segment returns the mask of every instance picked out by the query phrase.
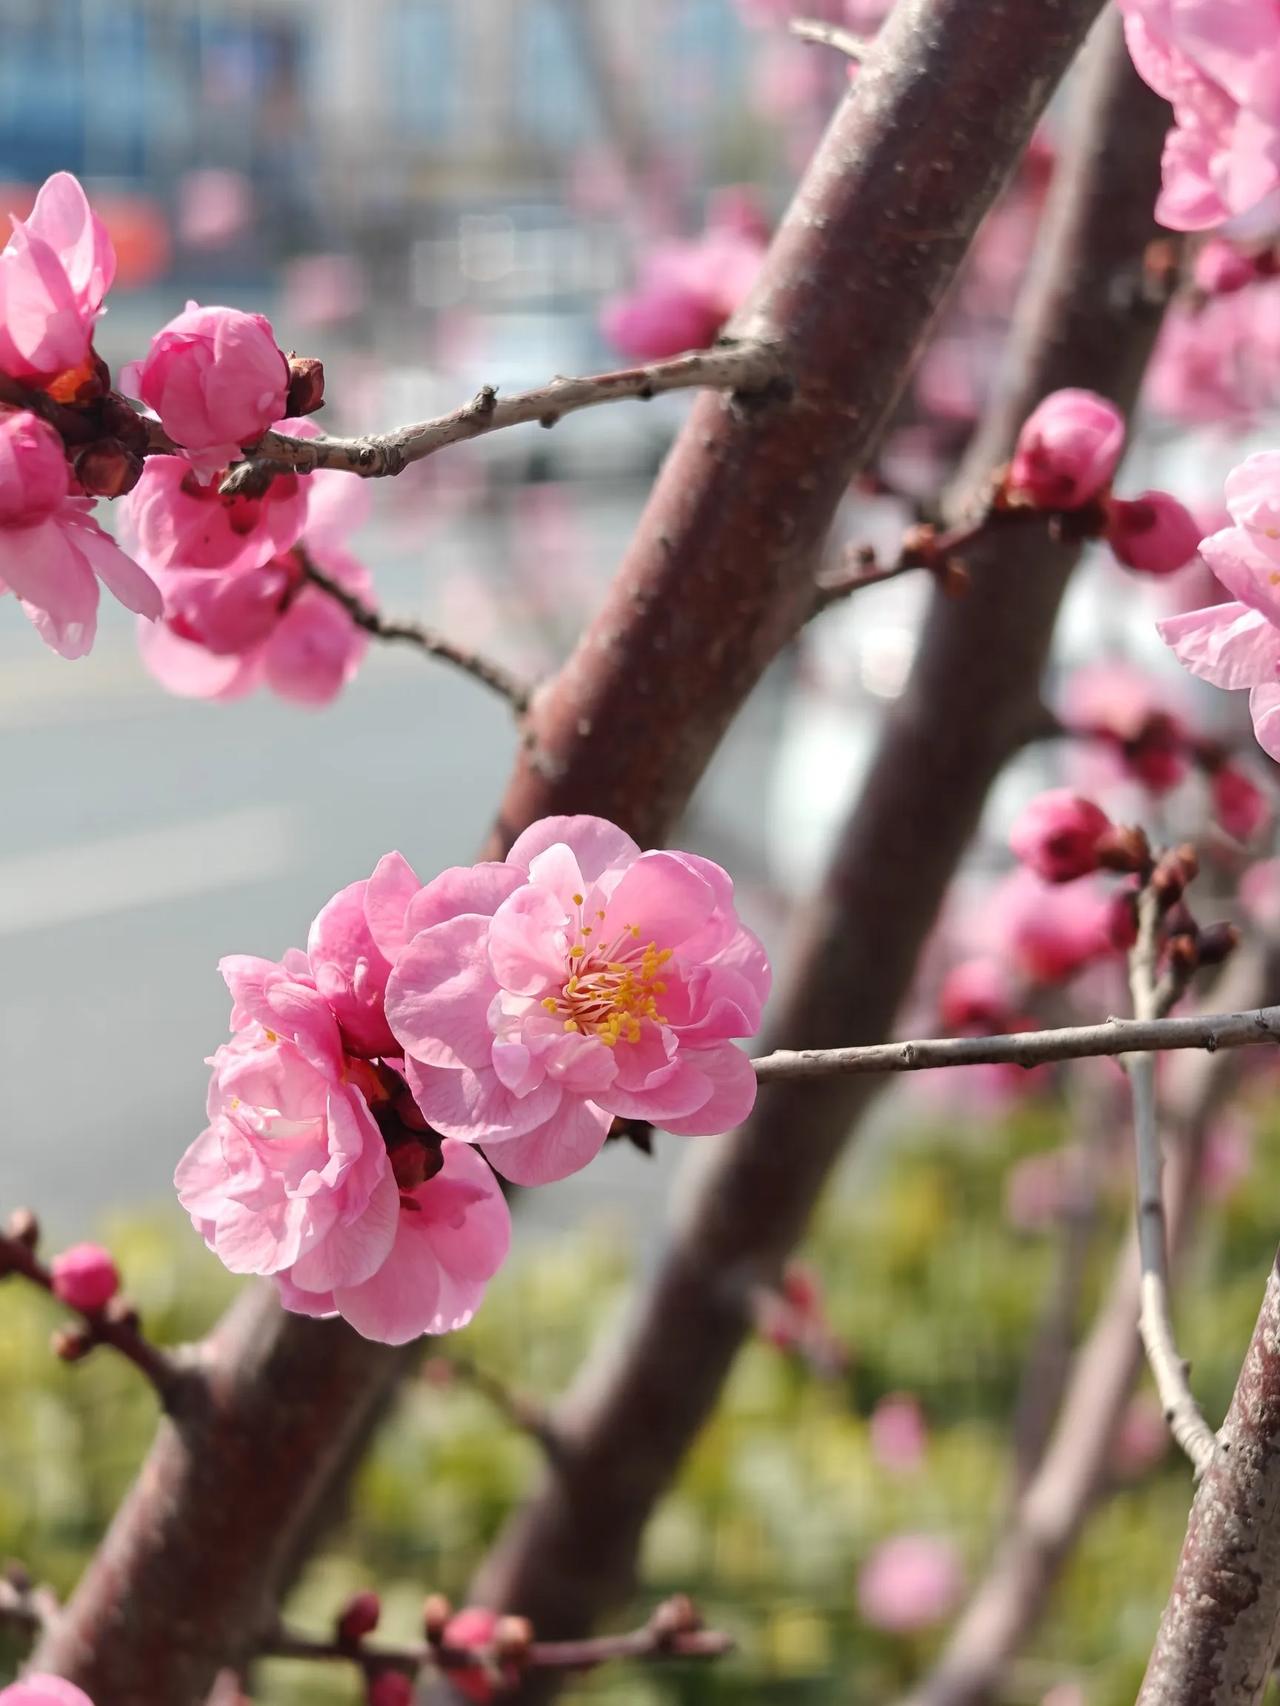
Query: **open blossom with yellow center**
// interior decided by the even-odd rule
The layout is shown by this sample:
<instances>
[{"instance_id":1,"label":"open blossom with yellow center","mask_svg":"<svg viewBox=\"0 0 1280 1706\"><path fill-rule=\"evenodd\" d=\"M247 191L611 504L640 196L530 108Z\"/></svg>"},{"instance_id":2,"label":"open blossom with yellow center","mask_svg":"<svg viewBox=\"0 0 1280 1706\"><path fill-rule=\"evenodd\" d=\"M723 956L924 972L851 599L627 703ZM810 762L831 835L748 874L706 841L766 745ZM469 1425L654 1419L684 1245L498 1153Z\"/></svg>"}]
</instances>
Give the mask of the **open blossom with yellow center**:
<instances>
[{"instance_id":1,"label":"open blossom with yellow center","mask_svg":"<svg viewBox=\"0 0 1280 1706\"><path fill-rule=\"evenodd\" d=\"M608 916L604 908L595 909L593 925L583 919L584 895L576 892L572 897L576 915L576 930L567 953L566 980L561 995L543 997L543 1010L562 1019L564 1031L593 1035L612 1048L620 1041L635 1043L641 1041L641 1020L648 1019L661 1026L668 1021L658 1008L660 999L668 988L660 973L674 953L670 948L659 949L653 940L640 946L641 927L626 923L609 944L591 940Z\"/></svg>"},{"instance_id":2,"label":"open blossom with yellow center","mask_svg":"<svg viewBox=\"0 0 1280 1706\"><path fill-rule=\"evenodd\" d=\"M400 950L387 986L386 1017L406 1056L405 1073L426 1119L438 1132L481 1143L495 1168L518 1183L542 1183L577 1170L596 1153L615 1117L638 1118L688 1136L727 1130L746 1116L755 1097L755 1078L749 1060L732 1039L750 1037L758 1027L771 976L762 946L737 918L731 880L721 868L691 853L642 850L616 826L594 817L543 819L518 839L504 863L448 871L414 898L414 917L427 923Z\"/></svg>"}]
</instances>

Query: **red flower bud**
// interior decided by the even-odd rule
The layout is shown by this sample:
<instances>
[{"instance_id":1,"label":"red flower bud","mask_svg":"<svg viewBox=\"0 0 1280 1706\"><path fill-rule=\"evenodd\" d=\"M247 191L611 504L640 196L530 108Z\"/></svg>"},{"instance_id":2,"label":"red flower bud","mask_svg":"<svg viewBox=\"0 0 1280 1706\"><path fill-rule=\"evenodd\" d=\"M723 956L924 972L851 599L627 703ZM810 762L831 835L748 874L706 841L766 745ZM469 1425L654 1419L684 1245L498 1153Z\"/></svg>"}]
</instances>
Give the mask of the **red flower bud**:
<instances>
[{"instance_id":1,"label":"red flower bud","mask_svg":"<svg viewBox=\"0 0 1280 1706\"><path fill-rule=\"evenodd\" d=\"M52 1289L55 1296L70 1307L83 1312L94 1313L104 1309L119 1289L119 1274L109 1253L99 1246L85 1243L74 1246L55 1257L51 1265Z\"/></svg>"},{"instance_id":2,"label":"red flower bud","mask_svg":"<svg viewBox=\"0 0 1280 1706\"><path fill-rule=\"evenodd\" d=\"M292 417L309 415L321 408L324 402L325 375L323 365L318 359L290 354L288 358L289 379L288 384L286 414Z\"/></svg>"},{"instance_id":3,"label":"red flower bud","mask_svg":"<svg viewBox=\"0 0 1280 1706\"><path fill-rule=\"evenodd\" d=\"M1046 881L1056 884L1073 880L1098 869L1100 840L1112 827L1105 813L1095 804L1064 788L1042 793L1029 803L1013 827L1009 841L1016 856Z\"/></svg>"},{"instance_id":4,"label":"red flower bud","mask_svg":"<svg viewBox=\"0 0 1280 1706\"><path fill-rule=\"evenodd\" d=\"M352 1596L339 1615L336 1625L337 1640L346 1645L355 1645L377 1628L381 1613L380 1599L376 1593L366 1590Z\"/></svg>"}]
</instances>

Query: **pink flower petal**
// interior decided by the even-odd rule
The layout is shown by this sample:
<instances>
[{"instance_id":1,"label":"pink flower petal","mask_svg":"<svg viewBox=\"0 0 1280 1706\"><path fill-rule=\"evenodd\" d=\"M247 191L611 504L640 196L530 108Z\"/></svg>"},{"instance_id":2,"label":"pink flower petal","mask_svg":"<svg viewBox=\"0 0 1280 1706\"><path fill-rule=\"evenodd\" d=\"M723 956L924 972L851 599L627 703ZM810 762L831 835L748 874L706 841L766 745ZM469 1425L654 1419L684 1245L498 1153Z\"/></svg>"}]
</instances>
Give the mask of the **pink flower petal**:
<instances>
[{"instance_id":1,"label":"pink flower petal","mask_svg":"<svg viewBox=\"0 0 1280 1706\"><path fill-rule=\"evenodd\" d=\"M399 955L387 983L386 1016L392 1032L408 1054L428 1066L484 1068L489 1064L493 1038L488 1019L489 1004L498 991L487 954L489 923L485 918L465 914L418 932Z\"/></svg>"},{"instance_id":2,"label":"pink flower petal","mask_svg":"<svg viewBox=\"0 0 1280 1706\"><path fill-rule=\"evenodd\" d=\"M586 882L594 882L608 867L639 857L640 850L636 843L618 827L601 818L583 815L543 818L518 837L507 856L507 864L526 871L535 857L559 841L572 849Z\"/></svg>"},{"instance_id":3,"label":"pink flower petal","mask_svg":"<svg viewBox=\"0 0 1280 1706\"><path fill-rule=\"evenodd\" d=\"M557 1112L533 1130L500 1142L484 1141L484 1150L494 1168L513 1183L529 1186L553 1183L569 1176L587 1165L602 1148L613 1116L592 1102L566 1098Z\"/></svg>"},{"instance_id":4,"label":"pink flower petal","mask_svg":"<svg viewBox=\"0 0 1280 1706\"><path fill-rule=\"evenodd\" d=\"M523 1096L515 1096L503 1085L492 1068L454 1070L420 1065L415 1058L406 1059L406 1076L418 1105L427 1121L444 1136L485 1143L522 1135L547 1120L562 1103L561 1087L546 1080Z\"/></svg>"}]
</instances>

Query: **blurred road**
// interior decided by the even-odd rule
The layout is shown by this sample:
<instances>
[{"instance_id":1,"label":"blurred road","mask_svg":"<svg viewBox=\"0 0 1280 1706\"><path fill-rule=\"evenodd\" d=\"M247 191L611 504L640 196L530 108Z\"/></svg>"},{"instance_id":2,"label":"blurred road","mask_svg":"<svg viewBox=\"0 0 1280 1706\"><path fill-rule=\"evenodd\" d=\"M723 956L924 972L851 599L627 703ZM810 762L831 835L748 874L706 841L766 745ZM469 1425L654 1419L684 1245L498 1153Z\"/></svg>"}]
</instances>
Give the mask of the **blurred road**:
<instances>
[{"instance_id":1,"label":"blurred road","mask_svg":"<svg viewBox=\"0 0 1280 1706\"><path fill-rule=\"evenodd\" d=\"M333 891L367 872L386 849L399 846L423 875L474 856L510 764L515 740L504 708L476 685L408 650L374 647L360 676L333 708L314 715L264 694L228 707L168 698L144 673L135 652L130 618L104 598L101 635L90 658L71 664L46 651L10 597L0 607L0 1210L29 1202L61 1233L86 1235L98 1213L119 1205L170 1201L173 1163L202 1124L207 1057L227 1033L228 1002L215 962L232 950L274 955L304 940L309 919ZM357 548L374 569L383 608L448 621L455 636L473 635L487 608L467 574L502 550L505 532L474 521L413 545L400 518L363 535ZM777 722L770 687L738 727L704 793L702 816L736 839L756 825ZM637 1229L649 1221L679 1139L665 1139L659 1167L630 1151L609 1156L578 1183L534 1195L529 1218L548 1230L576 1219L587 1200L616 1199ZM639 497L585 498L581 515L594 577L602 583L625 541Z\"/></svg>"}]
</instances>

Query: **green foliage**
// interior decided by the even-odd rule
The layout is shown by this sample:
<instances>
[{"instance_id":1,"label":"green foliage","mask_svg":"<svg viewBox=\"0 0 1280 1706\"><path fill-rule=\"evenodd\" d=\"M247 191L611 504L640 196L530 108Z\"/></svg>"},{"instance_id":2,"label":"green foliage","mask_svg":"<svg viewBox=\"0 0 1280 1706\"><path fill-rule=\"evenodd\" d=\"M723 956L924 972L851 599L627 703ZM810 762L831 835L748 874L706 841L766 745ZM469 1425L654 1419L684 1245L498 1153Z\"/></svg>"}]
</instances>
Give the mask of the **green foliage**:
<instances>
[{"instance_id":1,"label":"green foliage","mask_svg":"<svg viewBox=\"0 0 1280 1706\"><path fill-rule=\"evenodd\" d=\"M943 1632L902 1639L867 1629L857 1614L858 1569L879 1540L904 1530L945 1534L960 1548L970 1580L980 1571L1007 1500L1009 1426L1024 1361L1060 1256L1055 1235L1023 1236L1008 1228L1002 1205L1010 1162L1059 1141L1058 1116L1042 1109L977 1134L926 1132L858 1155L827 1205L807 1255L822 1277L833 1322L854 1353L848 1378L828 1383L760 1341L739 1358L723 1403L647 1535L643 1595L618 1622L635 1622L664 1593L691 1591L712 1621L736 1634L740 1652L722 1665L602 1671L573 1685L573 1701L650 1706L889 1701L926 1666ZM384 1598L384 1635L413 1640L424 1591L437 1587L461 1603L473 1564L540 1470L537 1450L436 1354L408 1387L361 1472L351 1514L299 1583L288 1612L298 1626L324 1633L336 1608L355 1589L375 1584ZM65 1592L134 1472L154 1422L154 1401L130 1368L102 1352L70 1369L49 1356L48 1336L59 1315L51 1301L10 1282L0 1296L0 1554L18 1557ZM1078 1681L1090 1706L1122 1706L1132 1699L1169 1581L1191 1493L1189 1473L1171 1451L1154 1470L1119 1487L1090 1524L1043 1624L1009 1679L1008 1700L1036 1702L1055 1681ZM529 1393L556 1394L623 1304L632 1262L617 1229L604 1215L567 1238L522 1240L474 1326L445 1345ZM1222 1416L1252 1324L1276 1237L1271 1188L1280 1176L1280 1125L1261 1129L1253 1173L1205 1225L1177 1309L1198 1389L1212 1418ZM201 1332L231 1294L231 1282L172 1222L103 1227L154 1335L172 1341ZM866 1417L884 1394L915 1393L930 1420L930 1445L920 1471L889 1473L873 1459ZM254 1696L269 1706L355 1703L355 1678L343 1666L262 1665ZM1105 1196L1081 1318L1096 1299L1127 1209L1120 1165ZM0 1678L20 1654L0 1643Z\"/></svg>"}]
</instances>

